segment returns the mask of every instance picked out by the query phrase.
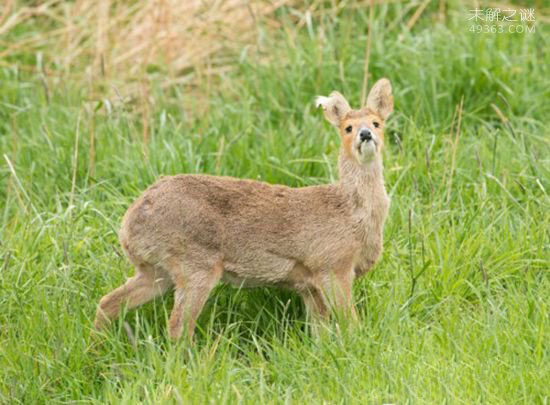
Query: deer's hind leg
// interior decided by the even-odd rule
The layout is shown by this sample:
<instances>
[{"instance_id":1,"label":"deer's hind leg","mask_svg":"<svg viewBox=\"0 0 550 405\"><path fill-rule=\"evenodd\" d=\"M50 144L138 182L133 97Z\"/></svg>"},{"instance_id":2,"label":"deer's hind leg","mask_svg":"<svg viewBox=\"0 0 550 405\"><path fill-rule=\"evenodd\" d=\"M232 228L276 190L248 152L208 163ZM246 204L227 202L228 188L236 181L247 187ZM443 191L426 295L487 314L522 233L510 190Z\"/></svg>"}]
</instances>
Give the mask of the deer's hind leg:
<instances>
[{"instance_id":1,"label":"deer's hind leg","mask_svg":"<svg viewBox=\"0 0 550 405\"><path fill-rule=\"evenodd\" d=\"M157 271L153 266L146 264L139 264L137 267L136 275L128 279L125 283L100 299L94 323L95 327L99 329L105 326L119 316L121 310L124 305L129 309L139 306L166 292L173 284L169 275L161 271Z\"/></svg>"},{"instance_id":2,"label":"deer's hind leg","mask_svg":"<svg viewBox=\"0 0 550 405\"><path fill-rule=\"evenodd\" d=\"M195 251L193 255L188 255L180 260L176 259L171 260L170 270L175 286L175 297L174 306L171 313L168 326L170 338L175 341L180 338L185 328L190 339L193 337L196 321L200 314L212 290L221 278L223 273L223 263L221 258L217 257L210 252L204 252L199 253Z\"/></svg>"}]
</instances>

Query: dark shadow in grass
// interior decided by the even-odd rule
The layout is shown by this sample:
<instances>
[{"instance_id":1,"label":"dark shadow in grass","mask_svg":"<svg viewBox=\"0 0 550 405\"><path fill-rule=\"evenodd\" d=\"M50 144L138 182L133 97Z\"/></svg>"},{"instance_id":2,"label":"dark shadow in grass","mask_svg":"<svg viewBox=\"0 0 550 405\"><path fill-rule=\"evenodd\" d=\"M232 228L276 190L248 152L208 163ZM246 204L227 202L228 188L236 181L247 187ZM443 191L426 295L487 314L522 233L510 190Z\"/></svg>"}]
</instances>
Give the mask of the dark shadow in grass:
<instances>
[{"instance_id":1,"label":"dark shadow in grass","mask_svg":"<svg viewBox=\"0 0 550 405\"><path fill-rule=\"evenodd\" d=\"M307 333L306 322L306 313L301 299L297 294L275 288L240 289L220 284L211 294L198 320L195 332L194 346L201 347L219 336L233 339L235 346L244 353L256 341L283 341L288 333ZM163 296L134 310L126 312L115 322L111 325L112 334L123 340L129 351L138 348L145 339L151 339L165 349L170 343L168 336L166 323L173 305L173 293L169 292Z\"/></svg>"},{"instance_id":2,"label":"dark shadow in grass","mask_svg":"<svg viewBox=\"0 0 550 405\"><path fill-rule=\"evenodd\" d=\"M208 329L215 334L223 333L227 330L231 331L232 336L238 336L241 342L251 342L255 339L270 341L274 339L284 339L285 335L289 330L295 331L305 331L305 311L301 298L294 293L274 288L238 289L223 285L216 290L206 306L199 320L198 326L199 338L204 336L203 332L208 333Z\"/></svg>"}]
</instances>

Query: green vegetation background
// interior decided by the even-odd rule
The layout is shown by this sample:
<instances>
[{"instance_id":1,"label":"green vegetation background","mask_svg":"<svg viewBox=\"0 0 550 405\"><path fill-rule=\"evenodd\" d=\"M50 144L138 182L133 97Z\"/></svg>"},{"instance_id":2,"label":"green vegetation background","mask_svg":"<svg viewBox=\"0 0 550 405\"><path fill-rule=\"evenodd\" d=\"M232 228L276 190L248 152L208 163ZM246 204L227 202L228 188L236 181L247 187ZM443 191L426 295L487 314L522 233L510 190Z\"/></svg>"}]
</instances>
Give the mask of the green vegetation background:
<instances>
[{"instance_id":1,"label":"green vegetation background","mask_svg":"<svg viewBox=\"0 0 550 405\"><path fill-rule=\"evenodd\" d=\"M313 106L314 96L338 89L357 107L361 97L368 15L364 9L327 10L299 29L289 7L277 11L283 28L274 32L258 23L256 51L239 55L223 78L201 87L156 85L163 69L150 68L150 113L145 123L139 104L90 97L88 84L69 78L48 86L38 71L19 69L19 62L34 63L35 55L4 61L0 73L0 402L29 404L77 401L104 403L260 403L548 403L550 375L549 337L549 179L550 57L547 26L538 22L534 33L481 34L469 32L468 6L451 2L445 23L437 21L437 4L430 5L410 31L398 22L403 13L413 14L400 3L377 6L374 16L369 83L383 76L392 79L396 107L386 133L385 176L392 203L385 232L385 253L374 271L356 283L353 291L362 322L352 332L332 324L318 340L308 335L301 301L291 293L270 289L238 290L223 286L215 290L200 319L195 347L168 343L165 324L173 299L169 295L127 314L99 339L92 337L91 324L98 298L123 282L133 271L117 243L117 231L121 218L131 201L162 174L203 173L259 179L298 187L335 181L338 136ZM40 32L40 26L31 20L10 36ZM123 320L134 330L135 342L128 337ZM144 143L144 123L150 136ZM456 127L461 103L460 131Z\"/></svg>"}]
</instances>

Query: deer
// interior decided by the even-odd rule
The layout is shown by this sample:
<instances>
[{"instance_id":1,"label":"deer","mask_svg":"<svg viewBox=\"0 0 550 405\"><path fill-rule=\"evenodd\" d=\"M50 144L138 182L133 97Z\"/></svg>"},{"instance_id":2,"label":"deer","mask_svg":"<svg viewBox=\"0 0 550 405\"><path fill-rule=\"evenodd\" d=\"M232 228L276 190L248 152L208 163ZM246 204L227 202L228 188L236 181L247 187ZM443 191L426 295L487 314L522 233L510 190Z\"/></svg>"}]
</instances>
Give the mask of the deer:
<instances>
[{"instance_id":1,"label":"deer","mask_svg":"<svg viewBox=\"0 0 550 405\"><path fill-rule=\"evenodd\" d=\"M123 218L119 236L121 246L136 271L124 284L100 299L94 323L96 329L102 329L119 316L122 308L133 309L172 289L175 295L174 303L168 322L169 337L173 340L181 339L185 329L187 338L193 339L196 322L213 288L221 281L239 287L275 286L295 291L303 300L307 315L323 320L338 311L357 319L352 297L352 283L372 269L382 253L384 223L388 213L390 201L384 185L382 154L384 142L384 124L393 110L392 88L389 79L383 78L376 82L369 93L365 106L357 110L352 109L343 95L336 91L316 98L316 106L321 107L326 120L338 129L341 141L338 165L340 177L336 183L295 188L252 180L201 174L185 174L163 177L147 189L129 208Z\"/></svg>"}]
</instances>

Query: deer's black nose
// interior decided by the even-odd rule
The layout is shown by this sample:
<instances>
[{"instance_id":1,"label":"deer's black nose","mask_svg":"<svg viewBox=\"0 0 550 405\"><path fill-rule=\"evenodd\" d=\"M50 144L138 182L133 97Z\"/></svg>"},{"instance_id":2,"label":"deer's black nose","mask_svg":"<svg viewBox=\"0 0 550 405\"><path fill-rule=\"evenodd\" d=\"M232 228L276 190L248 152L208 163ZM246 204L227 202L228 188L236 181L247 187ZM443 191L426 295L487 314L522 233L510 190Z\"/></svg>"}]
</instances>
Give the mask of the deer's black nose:
<instances>
[{"instance_id":1,"label":"deer's black nose","mask_svg":"<svg viewBox=\"0 0 550 405\"><path fill-rule=\"evenodd\" d=\"M368 141L372 140L372 134L370 130L368 129L363 129L359 132L360 140L363 141Z\"/></svg>"}]
</instances>

